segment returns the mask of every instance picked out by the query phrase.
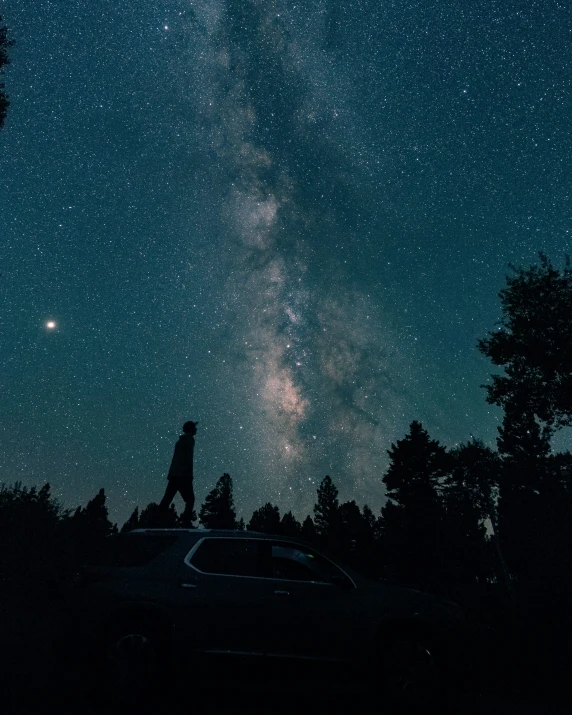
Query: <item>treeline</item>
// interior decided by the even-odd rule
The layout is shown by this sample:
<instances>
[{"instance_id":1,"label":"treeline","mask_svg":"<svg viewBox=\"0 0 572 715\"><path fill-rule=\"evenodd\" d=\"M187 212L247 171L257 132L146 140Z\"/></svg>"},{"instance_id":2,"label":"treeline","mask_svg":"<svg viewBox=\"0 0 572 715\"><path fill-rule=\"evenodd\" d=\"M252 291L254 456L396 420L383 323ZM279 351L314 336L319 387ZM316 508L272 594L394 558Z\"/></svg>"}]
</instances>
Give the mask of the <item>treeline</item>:
<instances>
[{"instance_id":1,"label":"treeline","mask_svg":"<svg viewBox=\"0 0 572 715\"><path fill-rule=\"evenodd\" d=\"M384 490L388 500L378 514L354 501L340 503L336 486L328 475L321 481L312 514L300 521L289 511L283 514L271 502L261 506L246 520L236 517L231 476L223 474L194 517L193 526L222 529L245 529L304 538L324 546L364 573L480 605L490 597L524 608L549 611L568 622L567 598L572 589L572 454L551 451L551 439L558 429L572 425L572 271L569 264L559 271L542 255L538 266L513 271L500 295L503 315L500 326L479 343L479 349L503 370L486 389L488 402L501 406L504 414L495 452L476 439L449 450L432 438L418 421L412 422L408 433L389 448L389 469L380 478L380 492ZM17 484L0 488L0 577L5 581L41 575L47 579L61 579L93 556L106 536L119 532L109 519L103 489L88 504L73 511L61 509L47 485L38 490ZM166 512L153 503L133 513L121 529L181 526L180 518L173 506Z\"/></svg>"}]
</instances>

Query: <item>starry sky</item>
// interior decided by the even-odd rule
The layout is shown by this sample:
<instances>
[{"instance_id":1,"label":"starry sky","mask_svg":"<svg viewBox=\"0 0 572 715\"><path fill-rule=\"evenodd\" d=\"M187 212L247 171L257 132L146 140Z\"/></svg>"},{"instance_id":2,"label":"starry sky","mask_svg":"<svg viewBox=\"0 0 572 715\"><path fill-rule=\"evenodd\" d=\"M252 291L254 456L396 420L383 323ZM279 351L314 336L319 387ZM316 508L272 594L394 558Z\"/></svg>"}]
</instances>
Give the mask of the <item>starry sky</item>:
<instances>
[{"instance_id":1,"label":"starry sky","mask_svg":"<svg viewBox=\"0 0 572 715\"><path fill-rule=\"evenodd\" d=\"M112 519L122 522L136 506L161 499L173 447L185 419L200 420L195 452L195 487L199 504L224 471L233 476L238 511L246 517L268 500L303 517L310 510L320 479L329 473L343 498L381 507L388 449L415 418L448 447L476 436L493 445L501 411L486 404L483 388L492 367L475 347L500 318L498 296L510 263L530 265L542 249L560 266L570 246L572 8L553 0L149 0L0 0L0 13L15 43L4 79L11 104L0 142L0 481L39 485L47 480L64 506L83 504L104 486Z\"/></svg>"}]
</instances>

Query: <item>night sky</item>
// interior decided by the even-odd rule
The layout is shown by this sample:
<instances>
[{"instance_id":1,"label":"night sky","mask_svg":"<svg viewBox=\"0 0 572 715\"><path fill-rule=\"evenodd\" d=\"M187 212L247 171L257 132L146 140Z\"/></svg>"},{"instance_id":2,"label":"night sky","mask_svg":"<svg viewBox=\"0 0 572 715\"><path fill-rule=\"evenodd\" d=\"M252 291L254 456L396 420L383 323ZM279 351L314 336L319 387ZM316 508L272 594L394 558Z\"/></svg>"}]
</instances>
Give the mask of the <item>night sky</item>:
<instances>
[{"instance_id":1,"label":"night sky","mask_svg":"<svg viewBox=\"0 0 572 715\"><path fill-rule=\"evenodd\" d=\"M572 10L567 2L524 0L138 0L1 0L0 13L15 43L4 79L11 104L0 142L0 482L49 483L64 506L83 504L104 486L112 519L122 522L136 506L161 499L174 443L185 420L200 420L195 453L195 487L199 505L224 471L233 476L237 509L246 518L267 500L305 517L325 473L340 487L340 497L380 509L388 449L416 418L447 447L476 436L493 446L501 412L486 404L483 385L492 369L475 345L501 318L498 297L510 262L529 266L542 249L560 266L570 248Z\"/></svg>"}]
</instances>

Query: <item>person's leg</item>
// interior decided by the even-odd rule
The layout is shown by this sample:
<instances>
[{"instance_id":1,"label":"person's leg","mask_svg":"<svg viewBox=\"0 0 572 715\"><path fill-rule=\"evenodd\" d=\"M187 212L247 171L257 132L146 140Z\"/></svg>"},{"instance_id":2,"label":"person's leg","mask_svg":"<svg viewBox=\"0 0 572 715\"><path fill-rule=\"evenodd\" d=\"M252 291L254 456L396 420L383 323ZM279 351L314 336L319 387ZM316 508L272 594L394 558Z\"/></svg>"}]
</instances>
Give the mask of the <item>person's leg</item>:
<instances>
[{"instance_id":1,"label":"person's leg","mask_svg":"<svg viewBox=\"0 0 572 715\"><path fill-rule=\"evenodd\" d=\"M172 481L168 481L165 493L160 503L160 508L164 509L168 509L178 489L177 485Z\"/></svg>"},{"instance_id":2,"label":"person's leg","mask_svg":"<svg viewBox=\"0 0 572 715\"><path fill-rule=\"evenodd\" d=\"M192 526L192 517L195 501L194 489L192 480L179 485L179 492L185 503L185 508L181 518L182 523L186 526Z\"/></svg>"}]
</instances>

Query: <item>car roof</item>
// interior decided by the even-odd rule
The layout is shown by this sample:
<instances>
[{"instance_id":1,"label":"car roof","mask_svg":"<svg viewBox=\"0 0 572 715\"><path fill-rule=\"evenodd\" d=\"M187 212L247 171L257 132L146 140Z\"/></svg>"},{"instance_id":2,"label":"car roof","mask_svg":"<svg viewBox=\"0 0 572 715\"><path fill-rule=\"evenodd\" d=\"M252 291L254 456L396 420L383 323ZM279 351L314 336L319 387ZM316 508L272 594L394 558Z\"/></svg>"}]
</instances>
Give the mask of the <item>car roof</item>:
<instances>
[{"instance_id":1,"label":"car roof","mask_svg":"<svg viewBox=\"0 0 572 715\"><path fill-rule=\"evenodd\" d=\"M160 533L179 534L183 534L187 533L201 537L204 536L238 536L242 537L257 536L268 536L261 532L227 529L216 529L176 528L141 528L135 529L126 533L144 533L155 534Z\"/></svg>"},{"instance_id":2,"label":"car roof","mask_svg":"<svg viewBox=\"0 0 572 715\"><path fill-rule=\"evenodd\" d=\"M277 534L270 534L261 532L245 530L221 529L163 528L143 528L135 529L126 533L169 534L177 535L180 534L188 534L196 537L197 539L209 537L222 538L250 538L254 537L261 540L285 540L294 542L301 545L310 546L305 541L298 538Z\"/></svg>"}]
</instances>

